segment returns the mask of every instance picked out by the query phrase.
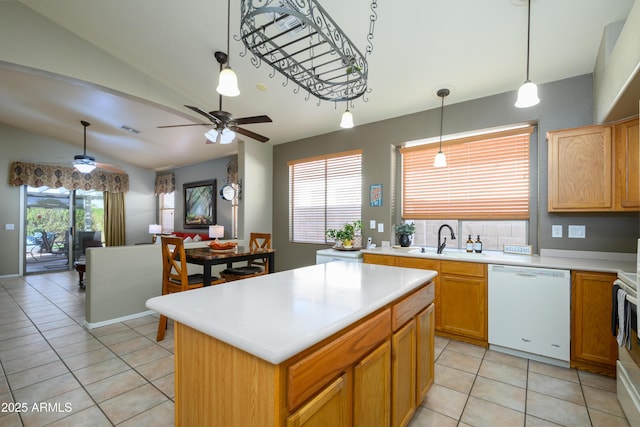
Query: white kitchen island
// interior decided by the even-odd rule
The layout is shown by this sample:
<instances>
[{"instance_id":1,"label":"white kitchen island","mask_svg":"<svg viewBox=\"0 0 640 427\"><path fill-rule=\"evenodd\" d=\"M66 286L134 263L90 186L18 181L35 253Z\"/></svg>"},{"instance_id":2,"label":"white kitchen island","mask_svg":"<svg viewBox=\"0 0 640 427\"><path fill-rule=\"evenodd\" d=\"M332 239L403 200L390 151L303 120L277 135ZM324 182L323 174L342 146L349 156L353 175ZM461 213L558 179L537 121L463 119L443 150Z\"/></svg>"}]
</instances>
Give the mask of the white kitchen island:
<instances>
[{"instance_id":1,"label":"white kitchen island","mask_svg":"<svg viewBox=\"0 0 640 427\"><path fill-rule=\"evenodd\" d=\"M406 425L433 381L433 329L434 271L350 263L335 262L296 269L186 292L153 298L147 301L147 307L175 320L176 426L274 426L345 425L390 426Z\"/></svg>"}]
</instances>

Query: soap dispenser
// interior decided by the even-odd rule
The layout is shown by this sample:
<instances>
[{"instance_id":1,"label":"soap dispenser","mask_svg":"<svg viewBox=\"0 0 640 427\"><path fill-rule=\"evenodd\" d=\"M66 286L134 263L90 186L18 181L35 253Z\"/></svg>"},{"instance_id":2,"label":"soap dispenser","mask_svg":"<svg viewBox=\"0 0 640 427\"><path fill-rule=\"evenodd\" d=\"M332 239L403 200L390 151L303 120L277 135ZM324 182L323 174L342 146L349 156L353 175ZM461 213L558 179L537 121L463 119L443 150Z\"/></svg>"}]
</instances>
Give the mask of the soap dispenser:
<instances>
[{"instance_id":1,"label":"soap dispenser","mask_svg":"<svg viewBox=\"0 0 640 427\"><path fill-rule=\"evenodd\" d=\"M471 237L471 235L469 235L466 244L466 252L469 253L473 252L474 250L474 243Z\"/></svg>"},{"instance_id":2,"label":"soap dispenser","mask_svg":"<svg viewBox=\"0 0 640 427\"><path fill-rule=\"evenodd\" d=\"M480 239L479 235L477 235L477 240L474 242L473 247L475 252L477 253L481 253L482 251L482 242Z\"/></svg>"}]
</instances>

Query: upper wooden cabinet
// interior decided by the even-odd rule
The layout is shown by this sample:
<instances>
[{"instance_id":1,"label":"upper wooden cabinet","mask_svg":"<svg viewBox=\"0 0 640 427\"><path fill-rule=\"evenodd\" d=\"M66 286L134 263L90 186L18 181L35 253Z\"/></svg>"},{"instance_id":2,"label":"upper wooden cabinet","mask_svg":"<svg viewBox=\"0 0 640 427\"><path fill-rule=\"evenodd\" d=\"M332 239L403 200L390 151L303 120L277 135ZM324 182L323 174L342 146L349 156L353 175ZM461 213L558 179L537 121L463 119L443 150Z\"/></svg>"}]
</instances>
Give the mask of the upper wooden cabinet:
<instances>
[{"instance_id":1,"label":"upper wooden cabinet","mask_svg":"<svg viewBox=\"0 0 640 427\"><path fill-rule=\"evenodd\" d=\"M640 210L640 176L639 172L640 152L640 144L639 121L637 117L636 118L620 122L616 124L614 129L616 161L615 180L615 199L616 207L621 210Z\"/></svg>"},{"instance_id":2,"label":"upper wooden cabinet","mask_svg":"<svg viewBox=\"0 0 640 427\"><path fill-rule=\"evenodd\" d=\"M640 161L638 151L640 143L638 132L638 117L611 124L599 125L548 132L548 212L572 212L640 210L640 197L638 167Z\"/></svg>"}]
</instances>

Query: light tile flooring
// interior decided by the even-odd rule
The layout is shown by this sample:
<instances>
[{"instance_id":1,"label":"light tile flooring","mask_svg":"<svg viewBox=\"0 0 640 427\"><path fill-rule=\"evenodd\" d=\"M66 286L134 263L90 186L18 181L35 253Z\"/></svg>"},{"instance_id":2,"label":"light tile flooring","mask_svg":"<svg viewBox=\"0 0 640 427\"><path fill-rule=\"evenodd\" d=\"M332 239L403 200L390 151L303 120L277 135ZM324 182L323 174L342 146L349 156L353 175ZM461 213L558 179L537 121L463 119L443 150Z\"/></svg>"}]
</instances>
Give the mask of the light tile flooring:
<instances>
[{"instance_id":1,"label":"light tile flooring","mask_svg":"<svg viewBox=\"0 0 640 427\"><path fill-rule=\"evenodd\" d=\"M174 413L173 332L170 328L164 341L156 344L157 316L150 316L90 330L84 329L84 291L78 289L76 272L64 272L0 280L0 427L11 426L172 426ZM486 426L629 426L615 395L615 379L567 369L507 355L475 346L436 337L435 383L411 422L409 427Z\"/></svg>"}]
</instances>

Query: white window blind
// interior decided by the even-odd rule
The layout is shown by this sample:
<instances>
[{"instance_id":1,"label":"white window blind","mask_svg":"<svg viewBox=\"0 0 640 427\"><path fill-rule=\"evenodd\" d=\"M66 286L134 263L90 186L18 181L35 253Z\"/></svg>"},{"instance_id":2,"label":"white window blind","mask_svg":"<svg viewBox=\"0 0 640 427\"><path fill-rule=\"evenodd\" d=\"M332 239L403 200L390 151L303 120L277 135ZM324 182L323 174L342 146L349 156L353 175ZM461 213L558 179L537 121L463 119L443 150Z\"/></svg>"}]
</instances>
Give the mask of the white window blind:
<instances>
[{"instance_id":1,"label":"white window blind","mask_svg":"<svg viewBox=\"0 0 640 427\"><path fill-rule=\"evenodd\" d=\"M401 149L403 173L402 194L402 219L529 219L529 143L533 127L523 128L449 141L442 144L448 166L443 168L435 168L432 163L439 148L438 143Z\"/></svg>"},{"instance_id":2,"label":"white window blind","mask_svg":"<svg viewBox=\"0 0 640 427\"><path fill-rule=\"evenodd\" d=\"M361 219L361 209L362 189L361 166L362 150L358 150L326 156L317 157L289 162L289 239L294 242L315 243L326 243L325 230L332 228L341 228L346 223Z\"/></svg>"}]
</instances>

